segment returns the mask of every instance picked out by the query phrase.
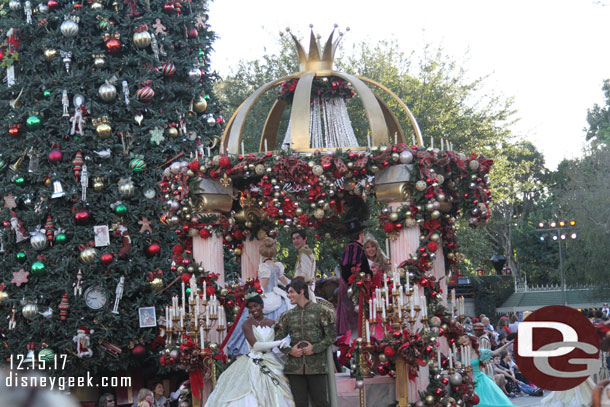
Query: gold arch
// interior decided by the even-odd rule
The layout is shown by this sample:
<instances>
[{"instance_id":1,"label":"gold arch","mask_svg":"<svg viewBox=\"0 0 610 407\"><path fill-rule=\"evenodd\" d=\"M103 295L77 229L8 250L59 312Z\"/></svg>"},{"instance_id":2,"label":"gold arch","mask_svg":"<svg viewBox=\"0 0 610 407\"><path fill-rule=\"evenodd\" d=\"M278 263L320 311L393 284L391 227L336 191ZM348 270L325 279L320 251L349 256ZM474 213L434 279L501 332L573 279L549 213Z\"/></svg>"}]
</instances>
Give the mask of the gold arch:
<instances>
[{"instance_id":1,"label":"gold arch","mask_svg":"<svg viewBox=\"0 0 610 407\"><path fill-rule=\"evenodd\" d=\"M375 86L384 91L405 111L413 127L418 145L423 145L423 140L419 126L411 111L390 89L370 79L335 71L324 71L322 72L300 72L265 84L248 97L238 108L229 121L221 140L221 146L224 152L231 154L238 154L245 122L250 111L258 99L266 92L272 88L288 80L295 78L299 79L294 95L291 112L291 130L292 150L297 151L311 151L310 142L310 104L312 83L315 77L337 76L349 82L362 101L369 125L373 145L392 144L390 132L396 133L400 142L407 143L405 135L397 118L387 105L365 82ZM274 103L267 117L259 143L259 151L263 151L265 139L273 150L276 145L280 119L286 106L285 102L279 100Z\"/></svg>"}]
</instances>

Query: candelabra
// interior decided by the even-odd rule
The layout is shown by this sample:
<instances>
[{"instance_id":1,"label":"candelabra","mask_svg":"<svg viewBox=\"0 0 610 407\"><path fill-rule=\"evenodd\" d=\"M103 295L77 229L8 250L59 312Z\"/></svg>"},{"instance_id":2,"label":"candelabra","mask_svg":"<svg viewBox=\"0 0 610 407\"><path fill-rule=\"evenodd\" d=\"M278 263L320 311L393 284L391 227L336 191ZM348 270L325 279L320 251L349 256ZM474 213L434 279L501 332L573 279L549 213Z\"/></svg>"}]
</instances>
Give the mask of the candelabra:
<instances>
[{"instance_id":1,"label":"candelabra","mask_svg":"<svg viewBox=\"0 0 610 407\"><path fill-rule=\"evenodd\" d=\"M186 340L194 342L200 349L204 349L206 342L210 343L215 339L221 343L227 327L225 310L223 306L221 306L215 295L207 296L205 280L200 295L194 275L190 281L190 295L188 300L185 295L185 284L182 282L182 302L176 295L172 299L172 305L165 306L165 315L167 323L166 329L168 344L180 344ZM214 328L217 332L216 338L210 333Z\"/></svg>"}]
</instances>

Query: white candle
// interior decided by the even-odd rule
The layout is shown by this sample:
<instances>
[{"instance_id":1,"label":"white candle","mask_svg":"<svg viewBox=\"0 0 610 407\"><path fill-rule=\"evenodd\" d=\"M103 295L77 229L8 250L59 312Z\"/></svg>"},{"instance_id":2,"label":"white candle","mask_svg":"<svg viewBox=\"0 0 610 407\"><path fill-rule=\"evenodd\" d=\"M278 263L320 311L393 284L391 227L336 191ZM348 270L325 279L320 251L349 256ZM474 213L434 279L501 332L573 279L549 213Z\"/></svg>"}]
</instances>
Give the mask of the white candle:
<instances>
[{"instance_id":1,"label":"white candle","mask_svg":"<svg viewBox=\"0 0 610 407\"><path fill-rule=\"evenodd\" d=\"M369 343L370 343L370 329L369 322L370 321L366 320L366 325L365 323L366 331L366 342Z\"/></svg>"},{"instance_id":2,"label":"white candle","mask_svg":"<svg viewBox=\"0 0 610 407\"><path fill-rule=\"evenodd\" d=\"M390 257L389 243L389 239L386 238L385 243L386 251L385 255L389 257Z\"/></svg>"},{"instance_id":3,"label":"white candle","mask_svg":"<svg viewBox=\"0 0 610 407\"><path fill-rule=\"evenodd\" d=\"M371 320L375 319L373 317L373 304L372 299L370 299L368 300L369 308L369 319Z\"/></svg>"},{"instance_id":4,"label":"white candle","mask_svg":"<svg viewBox=\"0 0 610 407\"><path fill-rule=\"evenodd\" d=\"M206 319L205 317L206 322L206 326L207 326L211 325L209 323L209 313L210 315L209 308L209 304L206 308Z\"/></svg>"},{"instance_id":5,"label":"white candle","mask_svg":"<svg viewBox=\"0 0 610 407\"><path fill-rule=\"evenodd\" d=\"M386 282L385 297L385 306L388 307L389 305L389 296L388 291L389 291L387 287L387 283Z\"/></svg>"},{"instance_id":6,"label":"white candle","mask_svg":"<svg viewBox=\"0 0 610 407\"><path fill-rule=\"evenodd\" d=\"M437 354L438 368L441 369L442 369L441 360L441 356L440 347L437 347Z\"/></svg>"},{"instance_id":7,"label":"white candle","mask_svg":"<svg viewBox=\"0 0 610 407\"><path fill-rule=\"evenodd\" d=\"M211 157L211 148L209 147L207 147L207 156L210 157Z\"/></svg>"},{"instance_id":8,"label":"white candle","mask_svg":"<svg viewBox=\"0 0 610 407\"><path fill-rule=\"evenodd\" d=\"M415 136L416 135L412 134L412 145L416 145L416 141Z\"/></svg>"},{"instance_id":9,"label":"white candle","mask_svg":"<svg viewBox=\"0 0 610 407\"><path fill-rule=\"evenodd\" d=\"M165 308L165 314L166 326L167 326L169 319L169 308L167 305Z\"/></svg>"},{"instance_id":10,"label":"white candle","mask_svg":"<svg viewBox=\"0 0 610 407\"><path fill-rule=\"evenodd\" d=\"M383 304L382 309L382 320L385 320L386 318L386 309L385 304L381 303Z\"/></svg>"},{"instance_id":11,"label":"white candle","mask_svg":"<svg viewBox=\"0 0 610 407\"><path fill-rule=\"evenodd\" d=\"M407 272L405 272L406 280L406 291L407 295L410 290L410 282L409 273Z\"/></svg>"},{"instance_id":12,"label":"white candle","mask_svg":"<svg viewBox=\"0 0 610 407\"><path fill-rule=\"evenodd\" d=\"M409 302L410 304L410 317L413 318L415 317L414 308L414 300L412 295Z\"/></svg>"},{"instance_id":13,"label":"white candle","mask_svg":"<svg viewBox=\"0 0 610 407\"><path fill-rule=\"evenodd\" d=\"M202 350L205 346L204 338L204 334L203 327L200 327L199 334L200 332L200 342L201 348Z\"/></svg>"},{"instance_id":14,"label":"white candle","mask_svg":"<svg viewBox=\"0 0 610 407\"><path fill-rule=\"evenodd\" d=\"M453 367L453 353L450 349L449 354L449 368L452 369L453 369L454 365Z\"/></svg>"},{"instance_id":15,"label":"white candle","mask_svg":"<svg viewBox=\"0 0 610 407\"><path fill-rule=\"evenodd\" d=\"M264 151L267 152L268 150L268 142L266 138L264 140Z\"/></svg>"},{"instance_id":16,"label":"white candle","mask_svg":"<svg viewBox=\"0 0 610 407\"><path fill-rule=\"evenodd\" d=\"M180 316L180 326L182 330L184 327L183 321L184 311L185 310L181 309Z\"/></svg>"},{"instance_id":17,"label":"white candle","mask_svg":"<svg viewBox=\"0 0 610 407\"><path fill-rule=\"evenodd\" d=\"M241 154L243 155L245 154L245 150L244 143L245 142L241 141Z\"/></svg>"},{"instance_id":18,"label":"white candle","mask_svg":"<svg viewBox=\"0 0 610 407\"><path fill-rule=\"evenodd\" d=\"M181 285L182 289L182 303L184 307L185 299L185 284L183 281Z\"/></svg>"},{"instance_id":19,"label":"white candle","mask_svg":"<svg viewBox=\"0 0 610 407\"><path fill-rule=\"evenodd\" d=\"M395 131L394 136L394 143L395 145L399 144L397 142L397 134Z\"/></svg>"},{"instance_id":20,"label":"white candle","mask_svg":"<svg viewBox=\"0 0 610 407\"><path fill-rule=\"evenodd\" d=\"M368 148L371 148L371 137L370 133L367 133L367 142Z\"/></svg>"},{"instance_id":21,"label":"white candle","mask_svg":"<svg viewBox=\"0 0 610 407\"><path fill-rule=\"evenodd\" d=\"M434 146L434 141L432 136L430 137L431 143L431 147L433 150Z\"/></svg>"},{"instance_id":22,"label":"white candle","mask_svg":"<svg viewBox=\"0 0 610 407\"><path fill-rule=\"evenodd\" d=\"M400 296L398 300L398 313L399 323L402 323L402 296Z\"/></svg>"},{"instance_id":23,"label":"white candle","mask_svg":"<svg viewBox=\"0 0 610 407\"><path fill-rule=\"evenodd\" d=\"M427 309L426 302L426 298L425 296L421 296L420 298L421 304L422 313L422 317L427 316Z\"/></svg>"},{"instance_id":24,"label":"white candle","mask_svg":"<svg viewBox=\"0 0 610 407\"><path fill-rule=\"evenodd\" d=\"M441 146L440 150L443 150L444 148L444 140L442 137L440 141Z\"/></svg>"},{"instance_id":25,"label":"white candle","mask_svg":"<svg viewBox=\"0 0 610 407\"><path fill-rule=\"evenodd\" d=\"M207 284L205 280L204 279L203 286L203 300L206 301L207 299L207 290L206 286Z\"/></svg>"}]
</instances>

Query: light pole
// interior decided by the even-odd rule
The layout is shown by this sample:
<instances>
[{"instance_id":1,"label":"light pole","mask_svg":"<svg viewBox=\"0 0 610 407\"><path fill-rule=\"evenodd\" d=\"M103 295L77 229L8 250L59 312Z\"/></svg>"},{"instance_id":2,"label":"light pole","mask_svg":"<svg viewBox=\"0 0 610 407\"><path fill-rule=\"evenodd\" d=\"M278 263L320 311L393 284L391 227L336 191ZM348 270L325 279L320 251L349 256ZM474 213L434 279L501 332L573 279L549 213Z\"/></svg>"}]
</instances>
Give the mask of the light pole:
<instances>
[{"instance_id":1,"label":"light pole","mask_svg":"<svg viewBox=\"0 0 610 407\"><path fill-rule=\"evenodd\" d=\"M538 232L553 232L552 239L558 241L559 255L559 267L561 280L562 300L564 306L567 306L566 287L566 283L565 274L563 268L563 258L561 241L566 239L568 236L572 239L577 239L577 232L573 229L576 224L576 222L572 220L568 222L564 221L551 221L546 224L543 222L538 222ZM541 242L547 240L543 234L540 238ZM571 229L571 232L565 233Z\"/></svg>"}]
</instances>

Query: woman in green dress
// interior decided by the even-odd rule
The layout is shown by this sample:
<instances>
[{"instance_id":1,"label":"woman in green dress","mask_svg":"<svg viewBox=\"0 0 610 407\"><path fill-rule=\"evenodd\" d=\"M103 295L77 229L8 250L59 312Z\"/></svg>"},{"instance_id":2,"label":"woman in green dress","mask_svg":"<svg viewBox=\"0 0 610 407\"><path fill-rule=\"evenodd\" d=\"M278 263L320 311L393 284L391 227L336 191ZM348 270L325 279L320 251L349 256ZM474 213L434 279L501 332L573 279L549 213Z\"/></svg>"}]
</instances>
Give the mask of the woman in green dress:
<instances>
[{"instance_id":1,"label":"woman in green dress","mask_svg":"<svg viewBox=\"0 0 610 407\"><path fill-rule=\"evenodd\" d=\"M491 377L482 372L482 368L481 363L488 363L491 359L492 351L487 349L481 349L477 352L479 357L472 360L471 364L473 368L473 376L475 383L475 392L479 397L480 401L477 407L513 407L514 405L504 393L495 383Z\"/></svg>"}]
</instances>

